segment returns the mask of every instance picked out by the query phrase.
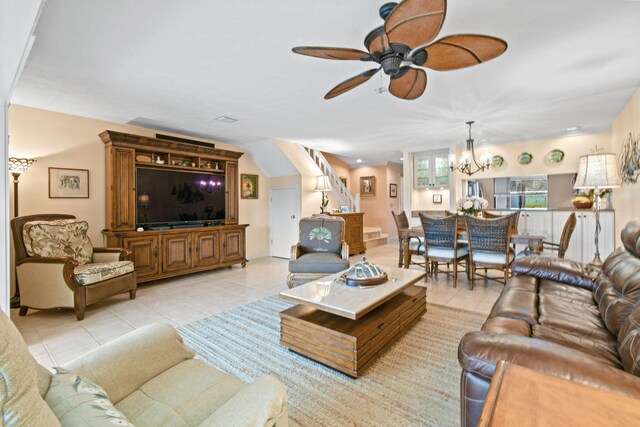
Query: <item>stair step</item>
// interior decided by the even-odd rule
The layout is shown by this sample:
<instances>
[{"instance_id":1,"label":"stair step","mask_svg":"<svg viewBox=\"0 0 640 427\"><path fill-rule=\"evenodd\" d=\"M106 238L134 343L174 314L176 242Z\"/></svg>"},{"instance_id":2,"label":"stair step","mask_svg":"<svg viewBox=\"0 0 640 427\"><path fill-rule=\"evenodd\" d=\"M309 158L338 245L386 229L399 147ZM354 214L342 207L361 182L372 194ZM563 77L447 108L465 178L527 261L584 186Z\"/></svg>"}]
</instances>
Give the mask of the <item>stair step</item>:
<instances>
[{"instance_id":1,"label":"stair step","mask_svg":"<svg viewBox=\"0 0 640 427\"><path fill-rule=\"evenodd\" d=\"M363 227L363 238L365 241L369 239L373 239L378 237L382 235L382 228L376 227Z\"/></svg>"},{"instance_id":2,"label":"stair step","mask_svg":"<svg viewBox=\"0 0 640 427\"><path fill-rule=\"evenodd\" d=\"M369 249L377 246L381 246L387 244L388 242L388 235L386 234L380 234L379 236L372 238L367 239L367 238L364 239L364 243L366 248Z\"/></svg>"}]
</instances>

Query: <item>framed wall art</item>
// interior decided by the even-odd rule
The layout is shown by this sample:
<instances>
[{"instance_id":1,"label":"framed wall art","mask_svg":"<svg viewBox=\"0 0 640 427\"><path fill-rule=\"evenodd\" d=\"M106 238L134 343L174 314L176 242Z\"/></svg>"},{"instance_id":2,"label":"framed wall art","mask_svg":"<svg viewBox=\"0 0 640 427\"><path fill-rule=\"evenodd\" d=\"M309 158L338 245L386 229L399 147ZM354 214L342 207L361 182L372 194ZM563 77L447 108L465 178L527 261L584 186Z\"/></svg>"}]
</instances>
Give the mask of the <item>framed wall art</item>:
<instances>
[{"instance_id":1,"label":"framed wall art","mask_svg":"<svg viewBox=\"0 0 640 427\"><path fill-rule=\"evenodd\" d=\"M392 198L397 198L397 184L390 183L389 186L389 197Z\"/></svg>"},{"instance_id":2,"label":"framed wall art","mask_svg":"<svg viewBox=\"0 0 640 427\"><path fill-rule=\"evenodd\" d=\"M361 196L375 196L375 176L368 176L364 177L360 177L360 192Z\"/></svg>"},{"instance_id":3,"label":"framed wall art","mask_svg":"<svg viewBox=\"0 0 640 427\"><path fill-rule=\"evenodd\" d=\"M442 204L442 194L433 194L432 200L434 204Z\"/></svg>"},{"instance_id":4,"label":"framed wall art","mask_svg":"<svg viewBox=\"0 0 640 427\"><path fill-rule=\"evenodd\" d=\"M49 198L89 198L89 169L76 169L49 167Z\"/></svg>"},{"instance_id":5,"label":"framed wall art","mask_svg":"<svg viewBox=\"0 0 640 427\"><path fill-rule=\"evenodd\" d=\"M258 189L259 181L259 176L251 174L241 174L241 199L258 199L259 197Z\"/></svg>"}]
</instances>

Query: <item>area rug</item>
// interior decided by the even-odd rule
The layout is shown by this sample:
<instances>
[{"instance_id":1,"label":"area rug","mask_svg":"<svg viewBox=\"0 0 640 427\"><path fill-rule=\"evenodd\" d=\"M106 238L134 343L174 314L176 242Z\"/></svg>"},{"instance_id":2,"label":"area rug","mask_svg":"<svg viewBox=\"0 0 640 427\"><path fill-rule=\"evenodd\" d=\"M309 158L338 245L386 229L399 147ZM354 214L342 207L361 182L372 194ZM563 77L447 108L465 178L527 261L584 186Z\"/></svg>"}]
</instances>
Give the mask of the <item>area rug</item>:
<instances>
[{"instance_id":1,"label":"area rug","mask_svg":"<svg viewBox=\"0 0 640 427\"><path fill-rule=\"evenodd\" d=\"M272 296L181 327L180 331L187 345L193 348L202 360L247 382L252 382L262 375L270 374L280 379L288 390L290 424L294 426L450 426L459 425L459 386L460 368L457 362L457 347L461 338L467 331L478 330L486 317L480 314L429 304L424 317L379 356L361 377L355 380L330 368L287 350L279 345L279 312L293 305Z\"/></svg>"}]
</instances>

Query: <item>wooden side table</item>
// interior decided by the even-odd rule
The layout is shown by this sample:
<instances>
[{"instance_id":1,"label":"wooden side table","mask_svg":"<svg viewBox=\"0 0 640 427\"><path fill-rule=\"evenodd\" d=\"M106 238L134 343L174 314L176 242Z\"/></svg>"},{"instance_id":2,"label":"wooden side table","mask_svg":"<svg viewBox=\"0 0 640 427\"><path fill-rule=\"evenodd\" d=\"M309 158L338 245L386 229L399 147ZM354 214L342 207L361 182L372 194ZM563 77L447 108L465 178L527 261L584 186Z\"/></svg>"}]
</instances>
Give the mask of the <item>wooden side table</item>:
<instances>
[{"instance_id":1,"label":"wooden side table","mask_svg":"<svg viewBox=\"0 0 640 427\"><path fill-rule=\"evenodd\" d=\"M500 360L497 366L478 423L479 427L490 426L494 427L505 426L531 427L536 426L561 426L566 427L577 426L624 426L637 425L640 421L640 400L634 399L581 384L561 378L547 375Z\"/></svg>"},{"instance_id":2,"label":"wooden side table","mask_svg":"<svg viewBox=\"0 0 640 427\"><path fill-rule=\"evenodd\" d=\"M338 216L343 218L345 222L345 234L344 239L349 246L349 255L365 253L366 249L363 238L363 212L359 212L355 213L332 213L331 216Z\"/></svg>"}]
</instances>

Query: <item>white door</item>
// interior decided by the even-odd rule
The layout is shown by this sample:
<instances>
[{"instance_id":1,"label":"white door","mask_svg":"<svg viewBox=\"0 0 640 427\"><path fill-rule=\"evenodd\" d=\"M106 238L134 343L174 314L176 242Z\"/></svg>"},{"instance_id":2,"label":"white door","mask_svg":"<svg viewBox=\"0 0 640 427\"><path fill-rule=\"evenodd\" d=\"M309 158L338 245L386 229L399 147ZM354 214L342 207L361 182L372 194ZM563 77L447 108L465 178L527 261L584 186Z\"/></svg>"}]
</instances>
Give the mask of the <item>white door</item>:
<instances>
[{"instance_id":1,"label":"white door","mask_svg":"<svg viewBox=\"0 0 640 427\"><path fill-rule=\"evenodd\" d=\"M299 205L298 207L298 188L294 187L287 187L285 188L272 188L270 192L270 209L271 215L270 220L271 236L270 238L271 256L290 259L291 246L298 242Z\"/></svg>"}]
</instances>

